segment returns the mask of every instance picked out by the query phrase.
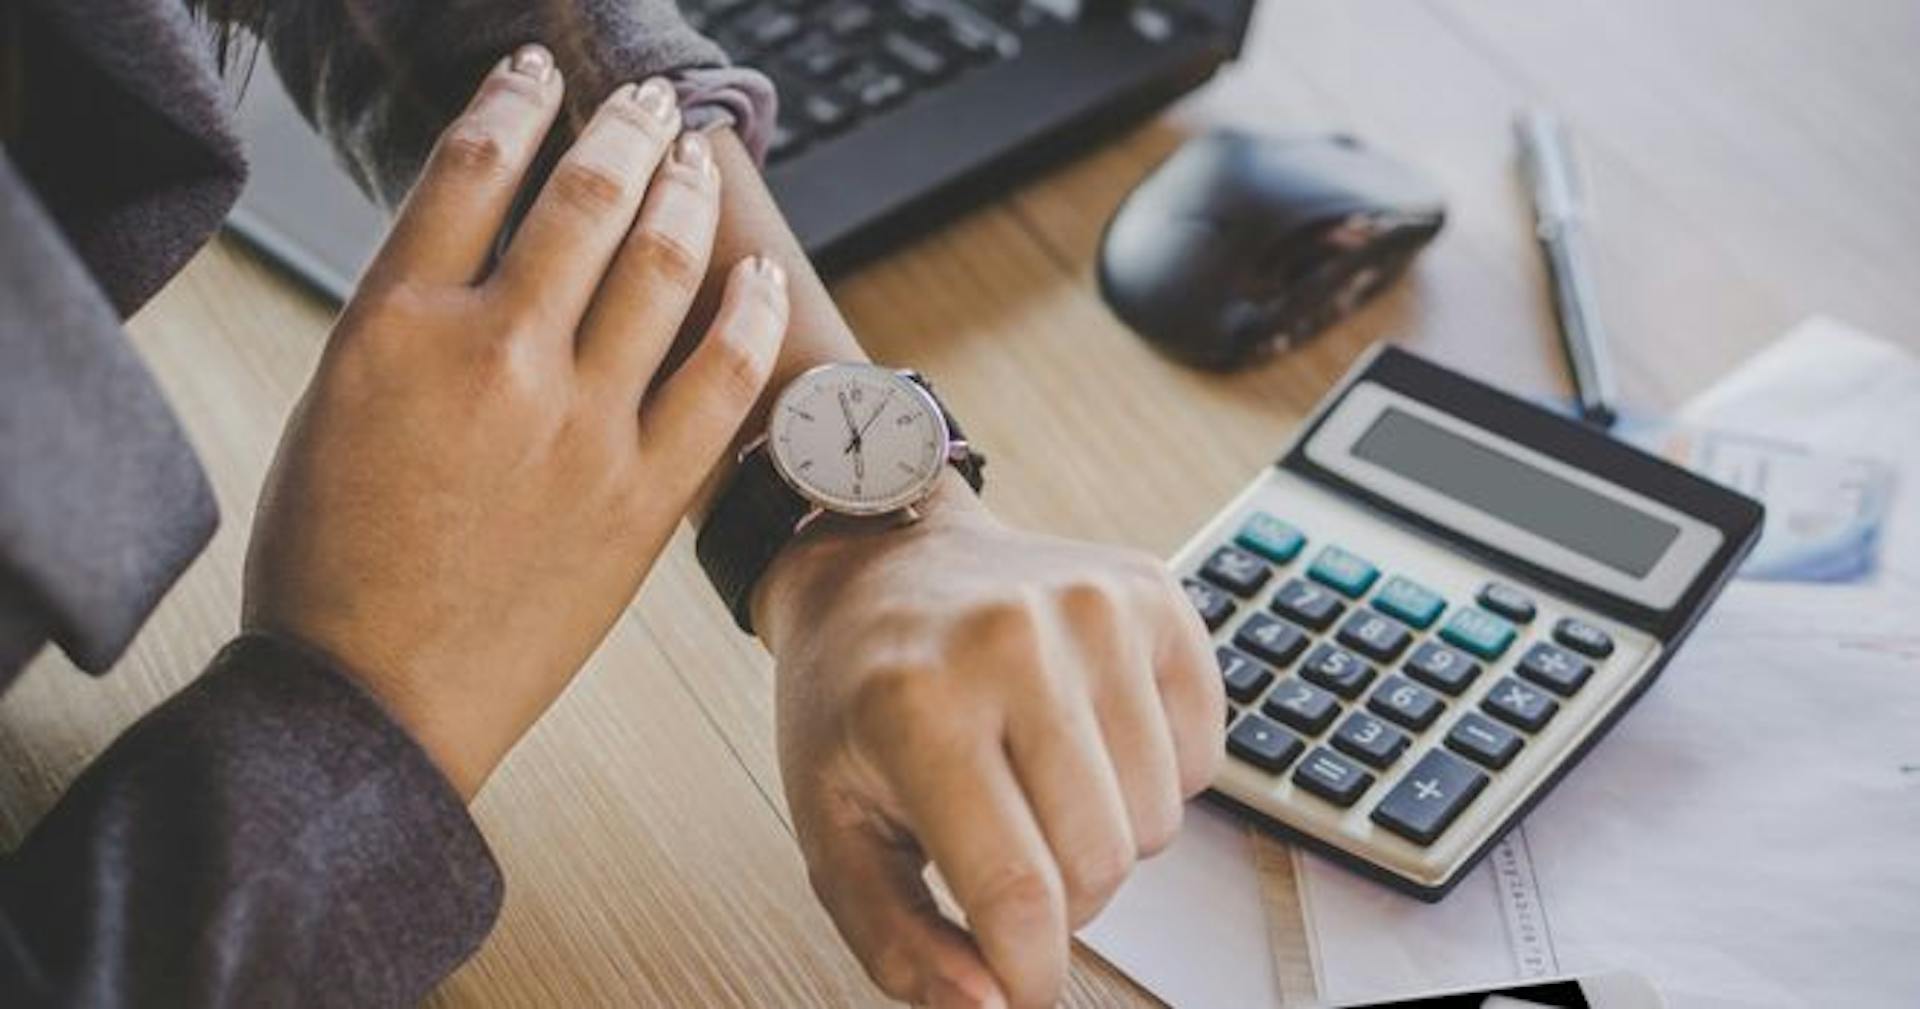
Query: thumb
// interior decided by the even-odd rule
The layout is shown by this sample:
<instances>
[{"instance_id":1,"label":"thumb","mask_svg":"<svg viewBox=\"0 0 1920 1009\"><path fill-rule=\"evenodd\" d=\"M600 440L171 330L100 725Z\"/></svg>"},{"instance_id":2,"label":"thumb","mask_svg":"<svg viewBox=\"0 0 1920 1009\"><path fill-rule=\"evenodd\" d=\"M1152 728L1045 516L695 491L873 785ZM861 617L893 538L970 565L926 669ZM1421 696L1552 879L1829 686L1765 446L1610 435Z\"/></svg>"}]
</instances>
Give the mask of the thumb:
<instances>
[{"instance_id":1,"label":"thumb","mask_svg":"<svg viewBox=\"0 0 1920 1009\"><path fill-rule=\"evenodd\" d=\"M968 934L943 916L922 875L927 859L912 841L883 837L877 825L870 821L829 827L811 846L808 859L812 886L837 928L876 985L893 998L943 1009L1003 1009L1006 1003L994 976Z\"/></svg>"}]
</instances>

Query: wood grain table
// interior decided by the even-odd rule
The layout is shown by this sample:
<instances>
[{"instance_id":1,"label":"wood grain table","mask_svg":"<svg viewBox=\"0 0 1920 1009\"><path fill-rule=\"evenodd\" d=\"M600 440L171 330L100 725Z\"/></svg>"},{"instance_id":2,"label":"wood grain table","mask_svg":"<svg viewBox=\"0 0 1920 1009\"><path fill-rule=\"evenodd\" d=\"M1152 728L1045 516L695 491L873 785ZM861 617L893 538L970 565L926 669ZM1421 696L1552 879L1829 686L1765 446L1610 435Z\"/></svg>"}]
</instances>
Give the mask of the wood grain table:
<instances>
[{"instance_id":1,"label":"wood grain table","mask_svg":"<svg viewBox=\"0 0 1920 1009\"><path fill-rule=\"evenodd\" d=\"M990 501L1011 521L1167 553L1276 453L1304 413L1365 345L1386 337L1528 394L1566 391L1524 191L1513 174L1509 116L1524 103L1555 107L1580 130L1598 204L1598 268L1628 408L1657 413L1701 388L1802 317L1820 311L1920 347L1920 5L1908 0L1616 0L1607 4L1546 0L1269 0L1259 12L1243 60L1177 108L839 283L837 294L877 358L929 371L994 459ZM775 763L769 661L735 631L698 572L683 534L589 667L483 792L475 811L507 874L510 896L493 938L433 999L443 1005L840 1006L880 1001L812 898L791 840ZM1232 378L1194 373L1153 355L1108 314L1095 293L1090 266L1102 224L1127 190L1187 136L1221 123L1268 131L1349 131L1428 170L1450 200L1447 231L1392 294L1306 348ZM215 481L226 524L111 676L96 681L45 655L0 704L0 839L13 844L115 733L185 682L235 629L240 567L251 508L280 425L314 362L330 313L225 241L210 248L133 323L136 340L180 411ZM1152 999L1082 950L1067 1001L1074 1006L1152 1005ZM1312 998L1302 938L1283 916L1277 940L1289 1002Z\"/></svg>"}]
</instances>

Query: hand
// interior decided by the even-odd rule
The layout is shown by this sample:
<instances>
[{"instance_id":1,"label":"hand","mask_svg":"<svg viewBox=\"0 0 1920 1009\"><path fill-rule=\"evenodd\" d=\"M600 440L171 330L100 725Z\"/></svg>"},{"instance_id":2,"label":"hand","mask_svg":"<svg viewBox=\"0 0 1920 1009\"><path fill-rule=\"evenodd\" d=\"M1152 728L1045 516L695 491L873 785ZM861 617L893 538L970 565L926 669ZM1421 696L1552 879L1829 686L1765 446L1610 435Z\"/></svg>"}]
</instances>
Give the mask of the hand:
<instances>
[{"instance_id":1,"label":"hand","mask_svg":"<svg viewBox=\"0 0 1920 1009\"><path fill-rule=\"evenodd\" d=\"M316 375L292 418L262 496L247 564L243 623L289 635L325 652L385 703L464 795L470 795L579 668L626 605L760 392L782 340L787 314L783 275L769 262L749 258L733 269L711 327L672 376L654 381L705 273L718 211L719 182L705 138L681 132L671 87L660 81L618 89L581 130L492 270L489 252L559 107L563 86L547 52L531 46L493 70L442 139L359 290L332 333Z\"/></svg>"},{"instance_id":2,"label":"hand","mask_svg":"<svg viewBox=\"0 0 1920 1009\"><path fill-rule=\"evenodd\" d=\"M1068 970L1069 934L1101 909L1138 859L1164 848L1179 827L1184 800L1209 784L1222 754L1223 697L1206 632L1161 563L1145 555L1023 533L996 523L960 481L951 474L914 525L811 530L782 553L756 593L754 618L778 663L778 712L782 770L797 835L815 890L877 984L893 997L937 1005L1051 1005ZM972 937L940 916L921 874L930 857L966 916Z\"/></svg>"}]
</instances>

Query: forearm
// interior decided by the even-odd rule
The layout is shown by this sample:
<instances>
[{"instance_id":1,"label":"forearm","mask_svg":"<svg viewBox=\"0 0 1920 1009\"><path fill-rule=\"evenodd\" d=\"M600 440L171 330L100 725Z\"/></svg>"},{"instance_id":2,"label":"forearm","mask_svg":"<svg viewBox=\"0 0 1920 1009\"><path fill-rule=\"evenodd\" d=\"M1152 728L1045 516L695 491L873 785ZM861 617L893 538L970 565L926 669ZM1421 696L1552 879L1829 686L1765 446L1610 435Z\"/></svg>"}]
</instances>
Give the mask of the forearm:
<instances>
[{"instance_id":1,"label":"forearm","mask_svg":"<svg viewBox=\"0 0 1920 1009\"><path fill-rule=\"evenodd\" d=\"M315 655L277 639L250 635L226 649L199 680L137 723L87 769L13 854L0 861L0 1004L119 1005L168 1004L247 1005L310 1001L320 1004L394 1005L415 1003L475 948L492 924L501 896L501 878L460 800L418 746L361 690Z\"/></svg>"}]
</instances>

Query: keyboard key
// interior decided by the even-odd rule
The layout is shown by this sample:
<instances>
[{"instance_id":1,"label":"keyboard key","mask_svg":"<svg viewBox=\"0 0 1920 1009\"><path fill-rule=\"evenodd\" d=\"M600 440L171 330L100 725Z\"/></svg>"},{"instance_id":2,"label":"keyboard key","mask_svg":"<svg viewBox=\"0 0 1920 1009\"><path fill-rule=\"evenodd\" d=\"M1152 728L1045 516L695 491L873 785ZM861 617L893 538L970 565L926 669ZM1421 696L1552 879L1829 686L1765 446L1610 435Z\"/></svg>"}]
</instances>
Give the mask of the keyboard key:
<instances>
[{"instance_id":1,"label":"keyboard key","mask_svg":"<svg viewBox=\"0 0 1920 1009\"><path fill-rule=\"evenodd\" d=\"M1287 580L1275 593L1271 606L1274 611L1302 625L1317 631L1323 631L1344 612L1345 607L1332 593L1321 587L1296 578Z\"/></svg>"},{"instance_id":2,"label":"keyboard key","mask_svg":"<svg viewBox=\"0 0 1920 1009\"><path fill-rule=\"evenodd\" d=\"M1229 753L1261 769L1277 773L1285 769L1304 750L1304 743L1292 734L1257 714L1247 713L1227 735L1227 748Z\"/></svg>"},{"instance_id":3,"label":"keyboard key","mask_svg":"<svg viewBox=\"0 0 1920 1009\"><path fill-rule=\"evenodd\" d=\"M1215 587L1192 578L1182 579L1182 586L1190 603L1199 614L1209 631L1218 630L1235 612L1236 606L1228 595Z\"/></svg>"},{"instance_id":4,"label":"keyboard key","mask_svg":"<svg viewBox=\"0 0 1920 1009\"><path fill-rule=\"evenodd\" d=\"M1407 775L1391 790L1371 814L1371 819L1394 833L1423 846L1430 844L1457 818L1459 814L1486 786L1488 777L1465 762L1438 748L1427 752Z\"/></svg>"},{"instance_id":5,"label":"keyboard key","mask_svg":"<svg viewBox=\"0 0 1920 1009\"><path fill-rule=\"evenodd\" d=\"M1445 601L1439 594L1405 577L1393 576L1385 582L1373 599L1373 607L1415 628L1424 630L1436 620L1445 607Z\"/></svg>"},{"instance_id":6,"label":"keyboard key","mask_svg":"<svg viewBox=\"0 0 1920 1009\"><path fill-rule=\"evenodd\" d=\"M847 108L846 103L823 95L813 94L800 99L800 113L816 133L835 133L853 122L853 110Z\"/></svg>"},{"instance_id":7,"label":"keyboard key","mask_svg":"<svg viewBox=\"0 0 1920 1009\"><path fill-rule=\"evenodd\" d=\"M1222 646L1216 649L1216 656L1228 697L1240 703L1250 703L1273 680L1273 673L1250 657L1233 648Z\"/></svg>"},{"instance_id":8,"label":"keyboard key","mask_svg":"<svg viewBox=\"0 0 1920 1009\"><path fill-rule=\"evenodd\" d=\"M843 37L856 34L870 28L876 19L876 11L863 0L840 0L821 14L821 22L835 35Z\"/></svg>"},{"instance_id":9,"label":"keyboard key","mask_svg":"<svg viewBox=\"0 0 1920 1009\"><path fill-rule=\"evenodd\" d=\"M1327 546L1317 555L1308 572L1310 577L1348 596L1357 598L1370 588L1378 576L1378 570L1366 560L1335 546Z\"/></svg>"},{"instance_id":10,"label":"keyboard key","mask_svg":"<svg viewBox=\"0 0 1920 1009\"><path fill-rule=\"evenodd\" d=\"M787 61L804 74L818 81L828 80L845 68L852 56L852 52L827 33L816 31L794 43L785 50L784 55Z\"/></svg>"},{"instance_id":11,"label":"keyboard key","mask_svg":"<svg viewBox=\"0 0 1920 1009\"><path fill-rule=\"evenodd\" d=\"M1530 732L1536 732L1545 726L1558 709L1557 703L1550 699L1543 690L1531 687L1514 678L1508 677L1497 682L1482 703L1483 709L1504 722Z\"/></svg>"},{"instance_id":12,"label":"keyboard key","mask_svg":"<svg viewBox=\"0 0 1920 1009\"><path fill-rule=\"evenodd\" d=\"M1266 584L1272 572L1265 561L1251 553L1232 546L1221 546L1210 555L1199 570L1199 576L1241 597L1251 596Z\"/></svg>"},{"instance_id":13,"label":"keyboard key","mask_svg":"<svg viewBox=\"0 0 1920 1009\"><path fill-rule=\"evenodd\" d=\"M935 80L945 76L953 67L946 55L918 40L899 32L890 32L881 38L881 49L890 57L924 79Z\"/></svg>"},{"instance_id":14,"label":"keyboard key","mask_svg":"<svg viewBox=\"0 0 1920 1009\"><path fill-rule=\"evenodd\" d=\"M1261 613L1254 613L1242 624L1234 639L1235 645L1258 658L1276 667L1283 668L1293 661L1306 646L1308 639L1303 631L1289 623Z\"/></svg>"},{"instance_id":15,"label":"keyboard key","mask_svg":"<svg viewBox=\"0 0 1920 1009\"><path fill-rule=\"evenodd\" d=\"M1566 647L1594 658L1605 658L1613 652L1614 644L1611 638L1604 630L1583 621L1570 617L1559 620L1554 627L1553 635L1555 640Z\"/></svg>"},{"instance_id":16,"label":"keyboard key","mask_svg":"<svg viewBox=\"0 0 1920 1009\"><path fill-rule=\"evenodd\" d=\"M1537 612L1535 605L1530 598L1519 590L1501 583L1487 583L1479 592L1476 598L1479 605L1491 612L1516 623L1524 624L1533 620Z\"/></svg>"},{"instance_id":17,"label":"keyboard key","mask_svg":"<svg viewBox=\"0 0 1920 1009\"><path fill-rule=\"evenodd\" d=\"M1516 635L1513 625L1501 618L1476 608L1465 608L1457 611L1442 629L1439 635L1447 642L1485 659L1495 659L1510 646Z\"/></svg>"},{"instance_id":18,"label":"keyboard key","mask_svg":"<svg viewBox=\"0 0 1920 1009\"><path fill-rule=\"evenodd\" d=\"M1363 609L1355 612L1344 622L1336 636L1340 643L1376 661L1389 662L1398 657L1412 641L1412 633L1405 625L1381 613Z\"/></svg>"},{"instance_id":19,"label":"keyboard key","mask_svg":"<svg viewBox=\"0 0 1920 1009\"><path fill-rule=\"evenodd\" d=\"M1581 688L1593 672L1591 664L1567 651L1550 644L1539 642L1530 647L1524 654L1517 665L1519 675L1562 696L1570 696Z\"/></svg>"},{"instance_id":20,"label":"keyboard key","mask_svg":"<svg viewBox=\"0 0 1920 1009\"><path fill-rule=\"evenodd\" d=\"M1371 715L1356 712L1347 718L1331 738L1334 747L1377 769L1385 769L1406 750L1410 742L1407 736Z\"/></svg>"},{"instance_id":21,"label":"keyboard key","mask_svg":"<svg viewBox=\"0 0 1920 1009\"><path fill-rule=\"evenodd\" d=\"M1288 563L1298 555L1305 543L1305 537L1296 527L1264 512L1255 512L1247 518L1235 538L1237 544L1278 564Z\"/></svg>"},{"instance_id":22,"label":"keyboard key","mask_svg":"<svg viewBox=\"0 0 1920 1009\"><path fill-rule=\"evenodd\" d=\"M765 4L745 12L730 27L737 33L754 49L763 50L776 46L798 35L804 23L791 11Z\"/></svg>"},{"instance_id":23,"label":"keyboard key","mask_svg":"<svg viewBox=\"0 0 1920 1009\"><path fill-rule=\"evenodd\" d=\"M1523 740L1517 733L1503 725L1474 712L1466 712L1455 724L1444 741L1448 747L1493 770L1503 770L1523 747Z\"/></svg>"},{"instance_id":24,"label":"keyboard key","mask_svg":"<svg viewBox=\"0 0 1920 1009\"><path fill-rule=\"evenodd\" d=\"M1264 714L1306 735L1317 735L1326 730L1341 710L1339 702L1332 694L1309 685L1297 679L1289 679L1276 688L1263 705Z\"/></svg>"},{"instance_id":25,"label":"keyboard key","mask_svg":"<svg viewBox=\"0 0 1920 1009\"><path fill-rule=\"evenodd\" d=\"M1324 747L1316 747L1295 770L1292 779L1297 786L1343 808L1351 806L1374 782L1373 776L1351 761Z\"/></svg>"},{"instance_id":26,"label":"keyboard key","mask_svg":"<svg viewBox=\"0 0 1920 1009\"><path fill-rule=\"evenodd\" d=\"M1301 670L1301 677L1335 692L1348 700L1355 699L1374 680L1375 670L1352 652L1324 643L1316 647Z\"/></svg>"},{"instance_id":27,"label":"keyboard key","mask_svg":"<svg viewBox=\"0 0 1920 1009\"><path fill-rule=\"evenodd\" d=\"M1437 719L1446 706L1434 693L1402 677L1392 676L1387 678L1373 694L1368 703L1369 710L1414 731L1424 730Z\"/></svg>"},{"instance_id":28,"label":"keyboard key","mask_svg":"<svg viewBox=\"0 0 1920 1009\"><path fill-rule=\"evenodd\" d=\"M807 139L804 133L782 122L777 122L769 139L768 158L776 161L795 154L804 147Z\"/></svg>"},{"instance_id":29,"label":"keyboard key","mask_svg":"<svg viewBox=\"0 0 1920 1009\"><path fill-rule=\"evenodd\" d=\"M1473 682L1481 672L1481 667L1463 653L1435 642L1425 641L1418 646L1403 668L1411 677L1448 694L1457 695Z\"/></svg>"},{"instance_id":30,"label":"keyboard key","mask_svg":"<svg viewBox=\"0 0 1920 1009\"><path fill-rule=\"evenodd\" d=\"M907 83L900 75L885 69L874 63L865 63L850 72L841 79L840 87L853 98L861 107L870 111L882 109L904 98L907 93Z\"/></svg>"}]
</instances>

